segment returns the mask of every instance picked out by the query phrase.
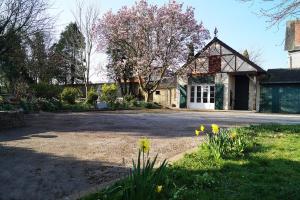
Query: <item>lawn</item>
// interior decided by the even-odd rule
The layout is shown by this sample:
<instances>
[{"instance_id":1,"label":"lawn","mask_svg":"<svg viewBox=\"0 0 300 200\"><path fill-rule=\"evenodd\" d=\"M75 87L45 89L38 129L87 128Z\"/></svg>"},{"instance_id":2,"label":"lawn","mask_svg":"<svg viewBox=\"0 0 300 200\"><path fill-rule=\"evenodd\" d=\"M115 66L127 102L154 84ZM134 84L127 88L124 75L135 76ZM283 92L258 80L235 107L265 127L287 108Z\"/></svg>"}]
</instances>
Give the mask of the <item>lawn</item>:
<instances>
[{"instance_id":1,"label":"lawn","mask_svg":"<svg viewBox=\"0 0 300 200\"><path fill-rule=\"evenodd\" d=\"M186 200L209 199L300 199L300 125L266 125L262 126L254 126L243 129L250 134L254 134L254 148L242 157L227 159L216 159L211 156L206 148L200 147L197 152L187 155L182 159L167 168L164 179L161 183L163 187L162 191L156 195L156 199L181 199ZM119 185L124 184L121 182L110 188L99 193L88 196L83 200L106 199L120 199L118 193L110 192Z\"/></svg>"}]
</instances>

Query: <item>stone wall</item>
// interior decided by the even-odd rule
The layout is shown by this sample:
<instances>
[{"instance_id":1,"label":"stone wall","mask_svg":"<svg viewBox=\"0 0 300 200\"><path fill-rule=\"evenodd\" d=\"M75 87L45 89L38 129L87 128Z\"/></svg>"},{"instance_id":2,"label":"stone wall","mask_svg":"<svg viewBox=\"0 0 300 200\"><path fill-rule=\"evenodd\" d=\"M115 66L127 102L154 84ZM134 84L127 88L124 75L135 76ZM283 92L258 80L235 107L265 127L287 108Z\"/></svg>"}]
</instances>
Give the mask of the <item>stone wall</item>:
<instances>
[{"instance_id":1,"label":"stone wall","mask_svg":"<svg viewBox=\"0 0 300 200\"><path fill-rule=\"evenodd\" d=\"M17 111L0 111L0 130L7 128L20 127L25 125L24 119L24 115L23 112Z\"/></svg>"}]
</instances>

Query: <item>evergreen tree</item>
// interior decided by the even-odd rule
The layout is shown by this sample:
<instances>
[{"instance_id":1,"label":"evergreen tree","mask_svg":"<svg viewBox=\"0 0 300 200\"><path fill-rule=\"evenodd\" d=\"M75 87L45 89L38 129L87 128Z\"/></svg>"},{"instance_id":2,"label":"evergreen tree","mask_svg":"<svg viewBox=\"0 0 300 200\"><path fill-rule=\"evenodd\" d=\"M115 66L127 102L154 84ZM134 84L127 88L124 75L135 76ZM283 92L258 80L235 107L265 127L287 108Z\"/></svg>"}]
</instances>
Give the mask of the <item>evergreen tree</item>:
<instances>
[{"instance_id":1,"label":"evergreen tree","mask_svg":"<svg viewBox=\"0 0 300 200\"><path fill-rule=\"evenodd\" d=\"M247 49L245 51L244 49L243 56L246 57L248 59L250 59L250 56Z\"/></svg>"},{"instance_id":2,"label":"evergreen tree","mask_svg":"<svg viewBox=\"0 0 300 200\"><path fill-rule=\"evenodd\" d=\"M70 23L61 34L60 38L58 42L55 46L55 52L59 54L62 66L61 70L63 71L62 75L65 79L65 83L68 84L83 83L84 81L85 70L83 53L85 46L84 37L81 32L80 32L76 23Z\"/></svg>"}]
</instances>

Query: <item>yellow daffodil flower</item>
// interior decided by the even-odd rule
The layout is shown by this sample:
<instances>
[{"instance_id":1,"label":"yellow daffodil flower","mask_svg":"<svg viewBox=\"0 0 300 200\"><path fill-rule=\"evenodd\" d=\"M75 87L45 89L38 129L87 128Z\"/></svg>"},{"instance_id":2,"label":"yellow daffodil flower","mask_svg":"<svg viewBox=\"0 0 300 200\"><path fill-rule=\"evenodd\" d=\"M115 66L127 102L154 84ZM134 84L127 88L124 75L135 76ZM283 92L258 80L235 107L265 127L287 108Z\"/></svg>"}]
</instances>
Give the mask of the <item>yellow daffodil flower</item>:
<instances>
[{"instance_id":1,"label":"yellow daffodil flower","mask_svg":"<svg viewBox=\"0 0 300 200\"><path fill-rule=\"evenodd\" d=\"M162 185L158 185L156 188L156 192L159 193L162 191L163 187Z\"/></svg>"},{"instance_id":2,"label":"yellow daffodil flower","mask_svg":"<svg viewBox=\"0 0 300 200\"><path fill-rule=\"evenodd\" d=\"M237 134L237 132L235 130L231 132L230 137L232 140L236 138Z\"/></svg>"},{"instance_id":3,"label":"yellow daffodil flower","mask_svg":"<svg viewBox=\"0 0 300 200\"><path fill-rule=\"evenodd\" d=\"M199 136L200 132L199 130L195 130L195 135L198 136Z\"/></svg>"},{"instance_id":4,"label":"yellow daffodil flower","mask_svg":"<svg viewBox=\"0 0 300 200\"><path fill-rule=\"evenodd\" d=\"M205 129L205 126L203 125L200 126L200 130L202 133Z\"/></svg>"},{"instance_id":5,"label":"yellow daffodil flower","mask_svg":"<svg viewBox=\"0 0 300 200\"><path fill-rule=\"evenodd\" d=\"M219 126L217 124L213 124L211 125L212 131L214 134L218 134L219 132Z\"/></svg>"},{"instance_id":6,"label":"yellow daffodil flower","mask_svg":"<svg viewBox=\"0 0 300 200\"><path fill-rule=\"evenodd\" d=\"M146 138L143 138L139 140L139 147L142 152L149 152L150 148L150 140L149 139L145 137Z\"/></svg>"}]
</instances>

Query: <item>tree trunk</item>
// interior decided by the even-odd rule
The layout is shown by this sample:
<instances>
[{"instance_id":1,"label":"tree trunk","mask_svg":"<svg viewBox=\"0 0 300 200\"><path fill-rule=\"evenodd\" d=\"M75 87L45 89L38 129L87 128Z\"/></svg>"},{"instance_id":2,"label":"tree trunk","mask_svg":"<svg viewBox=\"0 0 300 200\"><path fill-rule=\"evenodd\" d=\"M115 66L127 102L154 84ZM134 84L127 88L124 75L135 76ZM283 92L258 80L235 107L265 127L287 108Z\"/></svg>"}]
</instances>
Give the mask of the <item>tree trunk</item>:
<instances>
[{"instance_id":1,"label":"tree trunk","mask_svg":"<svg viewBox=\"0 0 300 200\"><path fill-rule=\"evenodd\" d=\"M151 98L151 95L154 93L150 91L146 91L145 93L144 91L145 102L150 102Z\"/></svg>"},{"instance_id":2,"label":"tree trunk","mask_svg":"<svg viewBox=\"0 0 300 200\"><path fill-rule=\"evenodd\" d=\"M86 99L88 95L89 78L90 70L90 59L91 55L92 54L88 53L87 58L87 66L86 81L85 85L86 91Z\"/></svg>"}]
</instances>

